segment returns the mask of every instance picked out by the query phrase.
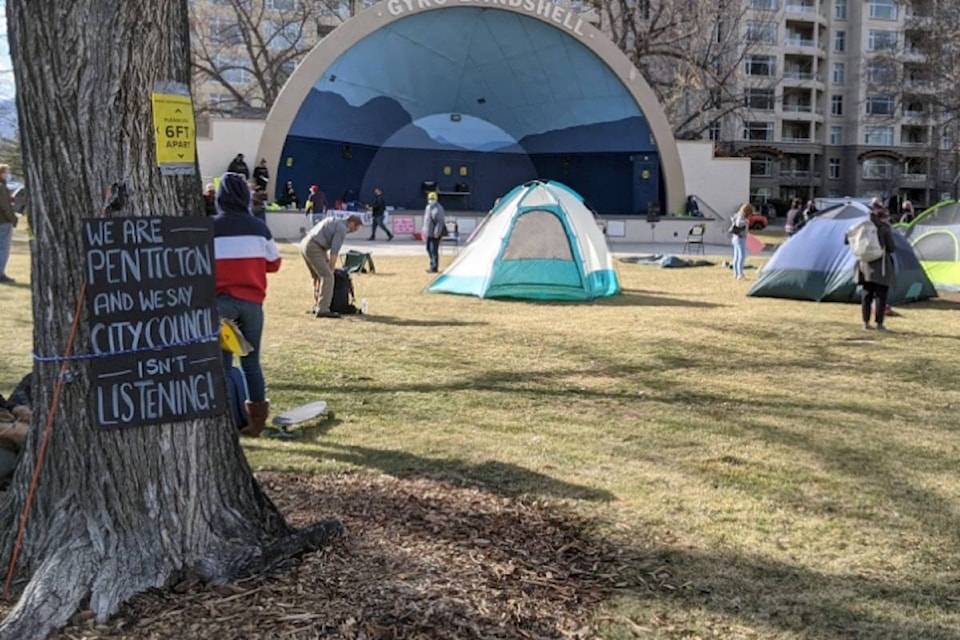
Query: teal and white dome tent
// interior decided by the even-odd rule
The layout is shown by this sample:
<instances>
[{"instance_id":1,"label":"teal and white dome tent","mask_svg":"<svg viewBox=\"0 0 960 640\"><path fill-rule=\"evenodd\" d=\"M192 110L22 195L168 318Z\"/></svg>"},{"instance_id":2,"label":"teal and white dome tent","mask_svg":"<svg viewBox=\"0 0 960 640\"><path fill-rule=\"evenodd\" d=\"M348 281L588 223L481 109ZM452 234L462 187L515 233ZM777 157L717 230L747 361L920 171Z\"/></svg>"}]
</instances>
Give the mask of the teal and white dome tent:
<instances>
[{"instance_id":1,"label":"teal and white dome tent","mask_svg":"<svg viewBox=\"0 0 960 640\"><path fill-rule=\"evenodd\" d=\"M473 240L447 269L428 287L428 291L472 295L482 298L502 297L541 300L585 301L618 294L620 290L619 279L603 234L581 196L561 183L534 181L515 188L502 198L477 231Z\"/></svg>"}]
</instances>

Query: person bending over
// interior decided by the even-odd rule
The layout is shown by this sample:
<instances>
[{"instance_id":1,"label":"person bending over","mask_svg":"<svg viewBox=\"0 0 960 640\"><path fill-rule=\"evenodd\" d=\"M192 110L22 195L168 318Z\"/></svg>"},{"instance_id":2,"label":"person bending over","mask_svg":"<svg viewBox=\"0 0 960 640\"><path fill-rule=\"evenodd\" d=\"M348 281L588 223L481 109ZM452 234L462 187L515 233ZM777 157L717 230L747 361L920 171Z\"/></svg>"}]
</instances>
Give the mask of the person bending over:
<instances>
[{"instance_id":1,"label":"person bending over","mask_svg":"<svg viewBox=\"0 0 960 640\"><path fill-rule=\"evenodd\" d=\"M314 288L314 314L319 318L339 318L340 314L331 310L334 286L334 270L346 235L359 229L363 225L360 216L351 214L344 220L332 216L323 219L310 229L299 245L300 252L313 278Z\"/></svg>"}]
</instances>

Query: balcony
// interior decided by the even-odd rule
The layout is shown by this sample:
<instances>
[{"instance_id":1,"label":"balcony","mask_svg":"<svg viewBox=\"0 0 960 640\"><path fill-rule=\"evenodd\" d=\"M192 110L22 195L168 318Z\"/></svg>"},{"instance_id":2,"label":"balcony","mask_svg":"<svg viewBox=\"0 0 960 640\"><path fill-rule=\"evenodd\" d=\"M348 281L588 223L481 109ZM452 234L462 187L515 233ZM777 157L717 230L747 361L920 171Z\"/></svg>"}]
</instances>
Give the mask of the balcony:
<instances>
[{"instance_id":1,"label":"balcony","mask_svg":"<svg viewBox=\"0 0 960 640\"><path fill-rule=\"evenodd\" d=\"M794 2L789 2L785 4L785 10L790 13L809 14L816 14L817 10L814 5Z\"/></svg>"},{"instance_id":2,"label":"balcony","mask_svg":"<svg viewBox=\"0 0 960 640\"><path fill-rule=\"evenodd\" d=\"M928 174L922 173L904 173L900 175L901 183L926 183L928 179Z\"/></svg>"},{"instance_id":3,"label":"balcony","mask_svg":"<svg viewBox=\"0 0 960 640\"><path fill-rule=\"evenodd\" d=\"M784 38L784 45L790 47L812 48L816 46L815 41L811 38L806 38L799 36L788 36Z\"/></svg>"},{"instance_id":4,"label":"balcony","mask_svg":"<svg viewBox=\"0 0 960 640\"><path fill-rule=\"evenodd\" d=\"M812 105L794 104L782 104L782 111L785 113L793 113L810 114L814 112L814 109Z\"/></svg>"}]
</instances>

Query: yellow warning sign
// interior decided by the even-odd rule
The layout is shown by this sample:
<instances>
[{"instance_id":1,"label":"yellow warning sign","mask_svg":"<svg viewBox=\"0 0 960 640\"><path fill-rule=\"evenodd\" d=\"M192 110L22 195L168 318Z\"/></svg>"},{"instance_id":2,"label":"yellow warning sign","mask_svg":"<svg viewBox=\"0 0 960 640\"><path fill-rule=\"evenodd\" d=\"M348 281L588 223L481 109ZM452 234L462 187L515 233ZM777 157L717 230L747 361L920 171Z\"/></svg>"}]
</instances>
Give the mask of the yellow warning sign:
<instances>
[{"instance_id":1,"label":"yellow warning sign","mask_svg":"<svg viewBox=\"0 0 960 640\"><path fill-rule=\"evenodd\" d=\"M196 158L195 124L191 98L189 95L154 92L152 98L153 119L156 137L156 153L158 165L164 174L182 174L190 166L189 173L192 173Z\"/></svg>"}]
</instances>

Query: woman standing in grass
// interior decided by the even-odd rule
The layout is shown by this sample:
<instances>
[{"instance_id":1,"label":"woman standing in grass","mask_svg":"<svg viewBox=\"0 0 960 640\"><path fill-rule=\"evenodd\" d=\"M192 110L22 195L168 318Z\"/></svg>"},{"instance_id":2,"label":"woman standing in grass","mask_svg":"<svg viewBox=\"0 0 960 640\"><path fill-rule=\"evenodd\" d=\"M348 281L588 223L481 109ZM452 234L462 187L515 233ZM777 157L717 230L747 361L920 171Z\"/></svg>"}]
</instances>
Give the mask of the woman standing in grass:
<instances>
[{"instance_id":1,"label":"woman standing in grass","mask_svg":"<svg viewBox=\"0 0 960 640\"><path fill-rule=\"evenodd\" d=\"M733 269L736 279L741 280L746 279L743 272L746 253L746 240L749 216L754 214L753 207L748 203L742 205L733 217L729 231L732 237L733 253Z\"/></svg>"},{"instance_id":2,"label":"woman standing in grass","mask_svg":"<svg viewBox=\"0 0 960 640\"><path fill-rule=\"evenodd\" d=\"M889 213L880 200L875 197L871 202L870 221L876 226L878 239L883 248L883 256L872 261L856 260L854 278L856 283L862 287L861 302L861 313L864 329L871 330L870 319L871 312L873 308L877 331L887 331L884 321L889 290L896 283L895 267L892 255L895 250L893 233L889 220Z\"/></svg>"}]
</instances>

